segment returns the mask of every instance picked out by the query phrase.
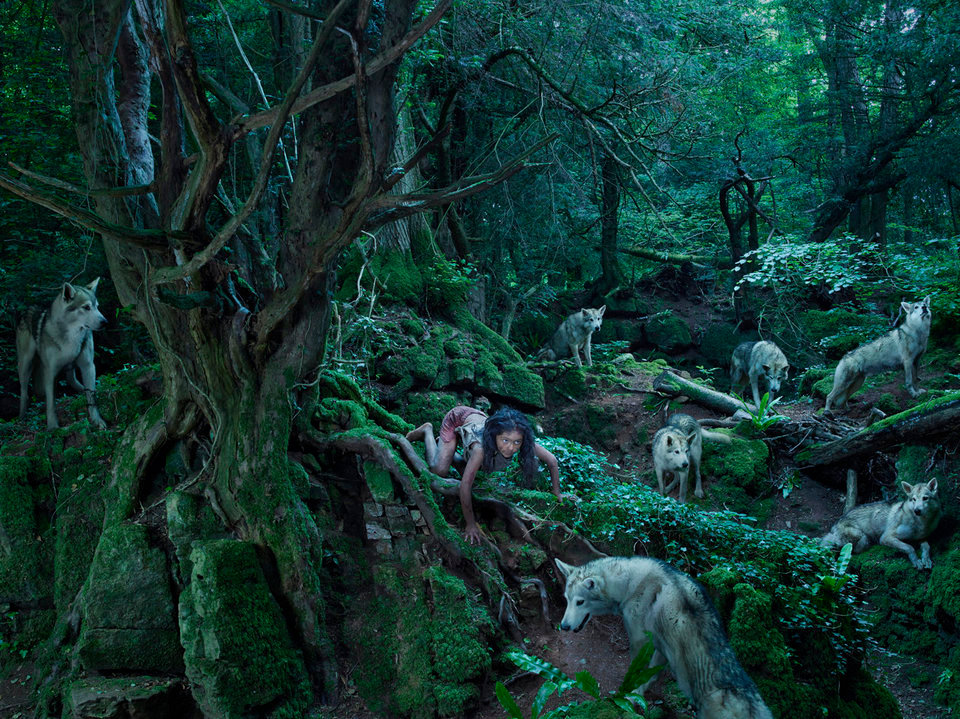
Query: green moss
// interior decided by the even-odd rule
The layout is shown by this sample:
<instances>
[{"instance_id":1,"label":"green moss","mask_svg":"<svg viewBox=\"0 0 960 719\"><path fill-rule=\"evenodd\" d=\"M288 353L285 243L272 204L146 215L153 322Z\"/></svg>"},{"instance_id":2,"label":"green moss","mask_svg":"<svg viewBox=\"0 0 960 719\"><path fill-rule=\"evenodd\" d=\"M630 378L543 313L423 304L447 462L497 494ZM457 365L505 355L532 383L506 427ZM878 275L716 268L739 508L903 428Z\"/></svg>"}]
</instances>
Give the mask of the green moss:
<instances>
[{"instance_id":1,"label":"green moss","mask_svg":"<svg viewBox=\"0 0 960 719\"><path fill-rule=\"evenodd\" d=\"M37 520L42 516L37 510L36 490L30 485L33 477L39 478L42 465L33 457L10 455L0 458L0 583L3 601L13 601L27 605L39 603L42 598L49 598L52 593L52 556L50 543L37 542L37 537L44 529Z\"/></svg>"},{"instance_id":2,"label":"green moss","mask_svg":"<svg viewBox=\"0 0 960 719\"><path fill-rule=\"evenodd\" d=\"M193 693L205 715L239 718L249 716L291 719L305 715L313 692L302 658L290 636L286 623L262 573L253 545L233 540L195 542L190 558L194 568L189 583L180 597L180 617L186 674L193 686Z\"/></svg>"},{"instance_id":3,"label":"green moss","mask_svg":"<svg viewBox=\"0 0 960 719\"><path fill-rule=\"evenodd\" d=\"M765 492L769 487L769 449L763 440L735 439L731 445L723 445L713 442L705 441L701 468L702 474L714 483L740 487L751 496L757 496Z\"/></svg>"},{"instance_id":4,"label":"green moss","mask_svg":"<svg viewBox=\"0 0 960 719\"><path fill-rule=\"evenodd\" d=\"M435 432L439 432L440 425L445 414L456 405L464 403L454 394L446 392L412 392L406 394L401 398L403 415L409 419L416 427L427 421L432 424Z\"/></svg>"},{"instance_id":5,"label":"green moss","mask_svg":"<svg viewBox=\"0 0 960 719\"><path fill-rule=\"evenodd\" d=\"M737 332L733 325L725 323L711 323L703 331L699 346L700 353L708 360L711 365L719 367L725 367L729 365L733 351L740 342L758 339L754 337L748 337Z\"/></svg>"},{"instance_id":6,"label":"green moss","mask_svg":"<svg viewBox=\"0 0 960 719\"><path fill-rule=\"evenodd\" d=\"M355 675L358 691L376 713L395 713L413 717L452 716L461 715L475 704L478 694L477 682L488 670L491 664L487 637L494 627L483 605L461 580L440 567L428 567L420 573L410 567L396 568L380 564L375 571L376 596L367 595L354 606L355 641L360 653L361 669Z\"/></svg>"},{"instance_id":7,"label":"green moss","mask_svg":"<svg viewBox=\"0 0 960 719\"><path fill-rule=\"evenodd\" d=\"M843 308L835 308L827 311L817 310L808 310L800 314L800 323L811 343L819 347L829 359L837 360L847 352L879 336L888 329L886 320L881 317L862 313Z\"/></svg>"},{"instance_id":8,"label":"green moss","mask_svg":"<svg viewBox=\"0 0 960 719\"><path fill-rule=\"evenodd\" d=\"M379 464L371 461L365 461L363 464L363 473L368 487L375 501L381 503L390 503L394 501L393 481L390 473Z\"/></svg>"},{"instance_id":9,"label":"green moss","mask_svg":"<svg viewBox=\"0 0 960 719\"><path fill-rule=\"evenodd\" d=\"M78 656L86 669L92 671L139 671L165 673L176 673L182 668L174 605L165 558L162 552L149 546L145 528L139 525L121 524L104 530L93 559L85 587L82 606L83 620L82 629L77 645Z\"/></svg>"},{"instance_id":10,"label":"green moss","mask_svg":"<svg viewBox=\"0 0 960 719\"><path fill-rule=\"evenodd\" d=\"M814 396L820 396L825 397L832 387L832 383L835 370L835 367L814 366L803 372L798 382L798 387L797 391L799 395Z\"/></svg>"},{"instance_id":11,"label":"green moss","mask_svg":"<svg viewBox=\"0 0 960 719\"><path fill-rule=\"evenodd\" d=\"M789 650L783 636L776 625L772 610L772 599L770 594L758 590L749 584L741 583L734 586L733 591L735 598L734 607L728 628L731 644L743 667L752 673L758 670L781 677L784 682L792 681L792 671L789 660Z\"/></svg>"},{"instance_id":12,"label":"green moss","mask_svg":"<svg viewBox=\"0 0 960 719\"><path fill-rule=\"evenodd\" d=\"M370 270L384 290L383 295L385 299L413 306L418 306L424 291L424 280L418 267L409 253L397 251L385 251L376 253L370 260Z\"/></svg>"},{"instance_id":13,"label":"green moss","mask_svg":"<svg viewBox=\"0 0 960 719\"><path fill-rule=\"evenodd\" d=\"M693 341L689 327L684 320L671 314L655 317L645 326L644 331L647 342L667 354L675 353L691 346Z\"/></svg>"}]
</instances>

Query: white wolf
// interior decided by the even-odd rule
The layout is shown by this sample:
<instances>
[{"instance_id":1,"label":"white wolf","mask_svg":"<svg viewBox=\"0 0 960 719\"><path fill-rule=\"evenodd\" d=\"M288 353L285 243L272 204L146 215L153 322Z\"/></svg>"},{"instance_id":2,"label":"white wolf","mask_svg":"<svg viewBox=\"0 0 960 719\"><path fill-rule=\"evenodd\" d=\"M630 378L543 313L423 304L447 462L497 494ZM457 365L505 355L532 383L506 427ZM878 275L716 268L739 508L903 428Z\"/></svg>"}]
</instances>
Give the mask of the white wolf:
<instances>
[{"instance_id":1,"label":"white wolf","mask_svg":"<svg viewBox=\"0 0 960 719\"><path fill-rule=\"evenodd\" d=\"M763 701L756 686L740 665L728 641L720 619L705 589L692 578L659 560L641 557L611 557L591 561L579 568L556 560L557 567L566 579L565 594L567 605L560 626L561 630L579 631L593 615L614 614L622 617L629 638L632 656L636 656L650 632L655 650L650 665L667 663L680 688L696 708L698 719L772 719L772 714Z\"/></svg>"},{"instance_id":2,"label":"white wolf","mask_svg":"<svg viewBox=\"0 0 960 719\"><path fill-rule=\"evenodd\" d=\"M694 470L696 482L694 494L699 498L704 497L700 468L702 453L702 442L704 438L730 445L732 441L728 435L702 429L699 423L692 416L676 412L668 418L665 425L654 436L652 447L654 466L660 493L665 496L679 483L679 492L678 499L683 504L686 500L689 471ZM665 478L668 474L674 479L669 486L665 486Z\"/></svg>"},{"instance_id":3,"label":"white wolf","mask_svg":"<svg viewBox=\"0 0 960 719\"><path fill-rule=\"evenodd\" d=\"M915 398L925 391L917 388L916 383L919 367L919 361L927 346L931 325L930 295L923 300L913 303L901 302L901 308L906 316L902 324L881 337L846 354L840 361L836 369L832 388L826 399L825 407L827 411L845 407L848 399L863 383L866 376L902 367L905 373L905 381L908 392Z\"/></svg>"},{"instance_id":4,"label":"white wolf","mask_svg":"<svg viewBox=\"0 0 960 719\"><path fill-rule=\"evenodd\" d=\"M738 345L733 352L731 362L731 390L750 382L755 407L760 406L759 379L764 378L771 398L779 392L782 382L788 379L789 363L782 351L775 343L767 341L745 342Z\"/></svg>"},{"instance_id":5,"label":"white wolf","mask_svg":"<svg viewBox=\"0 0 960 719\"><path fill-rule=\"evenodd\" d=\"M938 524L941 514L937 478L927 482L912 485L906 482L901 483L907 498L890 504L877 502L855 507L842 516L820 542L825 546L838 548L852 542L854 552L860 552L877 543L905 552L916 569L932 569L929 544L925 541L920 544L921 556L917 556L916 550L910 543L920 542L930 535Z\"/></svg>"},{"instance_id":6,"label":"white wolf","mask_svg":"<svg viewBox=\"0 0 960 719\"><path fill-rule=\"evenodd\" d=\"M596 309L584 308L568 316L561 324L545 347L538 352L537 357L551 361L560 359L569 355L573 357L577 367L582 367L579 351L583 349L587 365L592 366L591 347L591 337L594 332L600 329L606 305Z\"/></svg>"},{"instance_id":7,"label":"white wolf","mask_svg":"<svg viewBox=\"0 0 960 719\"><path fill-rule=\"evenodd\" d=\"M58 427L54 398L54 383L60 372L67 370L66 379L73 388L85 393L89 418L92 424L101 429L107 427L96 406L93 331L100 329L107 321L98 308L96 293L99 278L84 287L65 283L48 309L31 308L18 320L16 334L20 391L20 418L25 415L28 403L28 385L33 371L35 391L42 389L45 397L47 429ZM82 383L77 380L75 369L80 371Z\"/></svg>"}]
</instances>

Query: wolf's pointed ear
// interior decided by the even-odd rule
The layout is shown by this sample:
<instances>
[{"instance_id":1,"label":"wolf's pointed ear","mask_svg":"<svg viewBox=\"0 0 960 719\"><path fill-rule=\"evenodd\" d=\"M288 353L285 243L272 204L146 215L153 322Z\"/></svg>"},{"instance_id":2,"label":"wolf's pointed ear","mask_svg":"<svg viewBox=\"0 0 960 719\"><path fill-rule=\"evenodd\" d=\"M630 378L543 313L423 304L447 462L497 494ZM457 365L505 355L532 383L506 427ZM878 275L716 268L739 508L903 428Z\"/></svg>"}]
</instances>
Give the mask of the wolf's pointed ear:
<instances>
[{"instance_id":1,"label":"wolf's pointed ear","mask_svg":"<svg viewBox=\"0 0 960 719\"><path fill-rule=\"evenodd\" d=\"M901 303L901 309L905 312L909 313L911 311L912 307L912 303L907 302L906 300L902 300Z\"/></svg>"},{"instance_id":2,"label":"wolf's pointed ear","mask_svg":"<svg viewBox=\"0 0 960 719\"><path fill-rule=\"evenodd\" d=\"M599 309L598 316L602 317L606 309L606 305L605 304Z\"/></svg>"},{"instance_id":3,"label":"wolf's pointed ear","mask_svg":"<svg viewBox=\"0 0 960 719\"><path fill-rule=\"evenodd\" d=\"M99 277L87 285L87 288L92 291L96 291L98 283L99 283Z\"/></svg>"},{"instance_id":4,"label":"wolf's pointed ear","mask_svg":"<svg viewBox=\"0 0 960 719\"><path fill-rule=\"evenodd\" d=\"M565 563L559 559L555 557L555 562L558 568L562 575L566 578L576 567Z\"/></svg>"},{"instance_id":5,"label":"wolf's pointed ear","mask_svg":"<svg viewBox=\"0 0 960 719\"><path fill-rule=\"evenodd\" d=\"M930 306L931 299L931 295L927 295L922 302L928 307Z\"/></svg>"},{"instance_id":6,"label":"wolf's pointed ear","mask_svg":"<svg viewBox=\"0 0 960 719\"><path fill-rule=\"evenodd\" d=\"M584 583L584 585L587 590L591 590L595 588L596 587L596 583L594 579L590 578L588 578Z\"/></svg>"},{"instance_id":7,"label":"wolf's pointed ear","mask_svg":"<svg viewBox=\"0 0 960 719\"><path fill-rule=\"evenodd\" d=\"M689 433L686 437L687 442L692 444L692 443L695 439L698 433L694 432Z\"/></svg>"},{"instance_id":8,"label":"wolf's pointed ear","mask_svg":"<svg viewBox=\"0 0 960 719\"><path fill-rule=\"evenodd\" d=\"M786 365L784 369L784 379L788 378L790 369L790 365Z\"/></svg>"},{"instance_id":9,"label":"wolf's pointed ear","mask_svg":"<svg viewBox=\"0 0 960 719\"><path fill-rule=\"evenodd\" d=\"M909 496L913 489L913 485L910 484L905 481L904 480L901 484L901 485L905 494Z\"/></svg>"},{"instance_id":10,"label":"wolf's pointed ear","mask_svg":"<svg viewBox=\"0 0 960 719\"><path fill-rule=\"evenodd\" d=\"M69 283L64 283L62 287L62 293L63 299L69 301L76 295L76 291L74 287Z\"/></svg>"},{"instance_id":11,"label":"wolf's pointed ear","mask_svg":"<svg viewBox=\"0 0 960 719\"><path fill-rule=\"evenodd\" d=\"M933 493L937 493L938 489L938 482L937 478L932 478L927 484L927 488Z\"/></svg>"},{"instance_id":12,"label":"wolf's pointed ear","mask_svg":"<svg viewBox=\"0 0 960 719\"><path fill-rule=\"evenodd\" d=\"M673 436L669 434L666 437L666 444L668 447L673 445Z\"/></svg>"},{"instance_id":13,"label":"wolf's pointed ear","mask_svg":"<svg viewBox=\"0 0 960 719\"><path fill-rule=\"evenodd\" d=\"M766 364L765 364L763 365L762 366L762 370L763 368L764 372L769 373L770 371L770 365Z\"/></svg>"}]
</instances>

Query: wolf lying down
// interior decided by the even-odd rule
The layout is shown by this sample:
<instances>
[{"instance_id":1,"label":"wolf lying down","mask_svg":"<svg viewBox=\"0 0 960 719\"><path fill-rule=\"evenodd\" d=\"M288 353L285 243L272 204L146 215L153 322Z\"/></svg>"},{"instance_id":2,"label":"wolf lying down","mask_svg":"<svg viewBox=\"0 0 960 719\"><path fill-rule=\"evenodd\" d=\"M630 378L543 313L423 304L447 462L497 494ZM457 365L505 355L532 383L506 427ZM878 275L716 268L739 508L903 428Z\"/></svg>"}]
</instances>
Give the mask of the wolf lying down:
<instances>
[{"instance_id":1,"label":"wolf lying down","mask_svg":"<svg viewBox=\"0 0 960 719\"><path fill-rule=\"evenodd\" d=\"M932 569L929 544L925 540L920 544L921 552L919 558L911 543L920 542L930 535L939 523L941 508L938 493L938 482L935 478L926 483L912 484L901 482L906 498L891 504L876 502L855 507L842 516L820 542L825 546L839 548L848 543L852 543L854 552L860 552L877 543L905 552L916 569Z\"/></svg>"},{"instance_id":2,"label":"wolf lying down","mask_svg":"<svg viewBox=\"0 0 960 719\"><path fill-rule=\"evenodd\" d=\"M592 615L615 614L622 616L629 637L632 656L636 656L650 631L655 649L650 665L667 663L681 689L698 711L698 719L772 719L772 714L763 701L756 686L740 665L728 641L720 619L705 589L692 578L659 560L642 557L612 557L594 560L578 568L556 559L556 564L566 580L565 594L567 606L560 626L562 630L580 631Z\"/></svg>"}]
</instances>

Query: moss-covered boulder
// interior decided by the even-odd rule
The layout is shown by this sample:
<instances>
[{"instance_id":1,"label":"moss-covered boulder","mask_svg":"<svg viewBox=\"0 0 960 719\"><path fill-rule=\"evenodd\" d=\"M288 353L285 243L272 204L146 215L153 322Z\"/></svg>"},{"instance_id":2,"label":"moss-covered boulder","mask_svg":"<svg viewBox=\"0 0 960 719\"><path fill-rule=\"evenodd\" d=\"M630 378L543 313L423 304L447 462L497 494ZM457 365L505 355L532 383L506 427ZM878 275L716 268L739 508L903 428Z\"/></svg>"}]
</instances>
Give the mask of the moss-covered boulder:
<instances>
[{"instance_id":1,"label":"moss-covered boulder","mask_svg":"<svg viewBox=\"0 0 960 719\"><path fill-rule=\"evenodd\" d=\"M867 314L840 307L825 311L821 310L808 310L800 314L799 322L811 344L817 346L831 360L838 360L844 354L860 345L881 335L885 330L889 329L887 320L881 316Z\"/></svg>"},{"instance_id":2,"label":"moss-covered boulder","mask_svg":"<svg viewBox=\"0 0 960 719\"><path fill-rule=\"evenodd\" d=\"M767 489L769 475L769 449L764 441L736 438L728 445L708 441L704 441L704 450L701 467L702 473L716 483L740 487L752 496L760 495Z\"/></svg>"},{"instance_id":3,"label":"moss-covered boulder","mask_svg":"<svg viewBox=\"0 0 960 719\"><path fill-rule=\"evenodd\" d=\"M668 313L668 314L653 318L647 323L644 329L644 335L647 343L668 354L679 352L692 346L693 338L689 327L683 319Z\"/></svg>"},{"instance_id":4,"label":"moss-covered boulder","mask_svg":"<svg viewBox=\"0 0 960 719\"><path fill-rule=\"evenodd\" d=\"M734 350L742 341L754 341L758 339L755 335L749 337L736 331L735 327L728 323L710 323L703 331L699 346L699 351L712 367L728 367ZM722 390L727 387L727 383L724 379L719 385Z\"/></svg>"},{"instance_id":5,"label":"moss-covered boulder","mask_svg":"<svg viewBox=\"0 0 960 719\"><path fill-rule=\"evenodd\" d=\"M79 679L71 683L64 693L64 703L63 716L73 719L93 719L129 717L193 717L195 705L189 692L180 679L164 679L153 676L124 676L120 677L91 677Z\"/></svg>"},{"instance_id":6,"label":"moss-covered boulder","mask_svg":"<svg viewBox=\"0 0 960 719\"><path fill-rule=\"evenodd\" d=\"M300 654L292 640L282 613L271 592L257 558L254 546L248 543L225 539L195 542L191 555L192 569L189 583L181 594L179 617L187 676L192 683L194 696L205 715L235 719L251 716L294 719L305 716L311 695L310 683Z\"/></svg>"},{"instance_id":7,"label":"moss-covered boulder","mask_svg":"<svg viewBox=\"0 0 960 719\"><path fill-rule=\"evenodd\" d=\"M173 673L183 670L176 615L165 556L159 548L150 546L145 527L133 524L120 524L107 529L101 535L84 590L81 610L83 621L77 648L82 665L89 671L110 672L144 672Z\"/></svg>"},{"instance_id":8,"label":"moss-covered boulder","mask_svg":"<svg viewBox=\"0 0 960 719\"><path fill-rule=\"evenodd\" d=\"M12 603L25 605L42 604L41 599L52 595L52 553L42 544L38 544L35 538L46 529L37 521L43 516L37 507L37 492L31 483L32 478L41 477L42 460L29 456L13 456L0 457L0 603Z\"/></svg>"},{"instance_id":9,"label":"moss-covered boulder","mask_svg":"<svg viewBox=\"0 0 960 719\"><path fill-rule=\"evenodd\" d=\"M475 704L479 695L477 683L491 665L489 645L493 624L480 599L462 581L437 565L420 570L409 566L395 568L380 563L373 578L374 590L360 593L350 605L352 642L359 652L360 667L354 676L358 691L372 711L381 715L398 715L424 719L435 716L462 716Z\"/></svg>"},{"instance_id":10,"label":"moss-covered boulder","mask_svg":"<svg viewBox=\"0 0 960 719\"><path fill-rule=\"evenodd\" d=\"M435 392L484 394L489 398L525 410L542 409L545 403L543 380L528 368L518 353L501 337L474 318L464 315L458 318L459 326L435 324L426 336L413 343L406 339L406 344L383 353L376 361L377 373L381 380L395 384L390 398L400 404L410 392Z\"/></svg>"}]
</instances>

